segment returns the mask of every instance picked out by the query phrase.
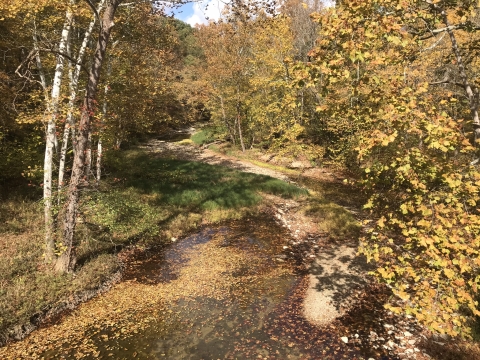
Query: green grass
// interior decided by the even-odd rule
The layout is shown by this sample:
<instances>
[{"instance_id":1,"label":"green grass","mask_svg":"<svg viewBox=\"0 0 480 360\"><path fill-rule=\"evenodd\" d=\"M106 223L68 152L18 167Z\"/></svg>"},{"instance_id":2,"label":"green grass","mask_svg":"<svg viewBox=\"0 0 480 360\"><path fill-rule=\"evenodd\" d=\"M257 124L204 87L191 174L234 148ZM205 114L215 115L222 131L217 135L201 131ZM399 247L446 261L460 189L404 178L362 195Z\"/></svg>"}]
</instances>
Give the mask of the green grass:
<instances>
[{"instance_id":1,"label":"green grass","mask_svg":"<svg viewBox=\"0 0 480 360\"><path fill-rule=\"evenodd\" d=\"M191 139L193 143L200 146L214 141L216 140L216 134L214 129L207 127L192 135L190 139Z\"/></svg>"},{"instance_id":2,"label":"green grass","mask_svg":"<svg viewBox=\"0 0 480 360\"><path fill-rule=\"evenodd\" d=\"M174 209L183 211L200 213L208 210L229 209L233 210L257 205L261 200L260 194L263 192L282 196L286 198L296 197L307 194L304 190L280 180L274 179L268 176L246 173L220 166L210 165L202 163L171 159L154 158L140 151L131 151L118 154L116 158L110 161L110 168L114 176L123 177L122 188L133 192L131 198L138 196L147 196L149 204L160 208L167 212Z\"/></svg>"}]
</instances>

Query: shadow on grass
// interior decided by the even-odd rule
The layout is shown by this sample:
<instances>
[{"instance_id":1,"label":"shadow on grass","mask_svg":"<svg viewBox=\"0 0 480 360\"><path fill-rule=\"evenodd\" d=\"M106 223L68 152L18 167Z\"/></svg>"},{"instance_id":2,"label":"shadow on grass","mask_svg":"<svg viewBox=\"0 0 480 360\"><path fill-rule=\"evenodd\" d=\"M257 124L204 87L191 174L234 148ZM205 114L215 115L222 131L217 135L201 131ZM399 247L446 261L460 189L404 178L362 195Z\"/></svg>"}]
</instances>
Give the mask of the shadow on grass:
<instances>
[{"instance_id":1,"label":"shadow on grass","mask_svg":"<svg viewBox=\"0 0 480 360\"><path fill-rule=\"evenodd\" d=\"M124 186L137 189L144 194L157 194L157 205L187 208L191 210L211 210L217 208L226 208L230 209L253 206L259 203L261 199L259 193L264 192L290 198L306 194L306 191L280 180L275 179L268 176L246 173L224 167L197 162L157 158L153 158L147 154L138 151L134 151L118 155L112 163L111 169L114 176L125 178Z\"/></svg>"},{"instance_id":2,"label":"shadow on grass","mask_svg":"<svg viewBox=\"0 0 480 360\"><path fill-rule=\"evenodd\" d=\"M367 198L365 194L357 188L347 184L337 181L324 181L313 178L301 177L298 179L298 183L321 194L324 199L335 203L350 210L357 211L367 202Z\"/></svg>"}]
</instances>

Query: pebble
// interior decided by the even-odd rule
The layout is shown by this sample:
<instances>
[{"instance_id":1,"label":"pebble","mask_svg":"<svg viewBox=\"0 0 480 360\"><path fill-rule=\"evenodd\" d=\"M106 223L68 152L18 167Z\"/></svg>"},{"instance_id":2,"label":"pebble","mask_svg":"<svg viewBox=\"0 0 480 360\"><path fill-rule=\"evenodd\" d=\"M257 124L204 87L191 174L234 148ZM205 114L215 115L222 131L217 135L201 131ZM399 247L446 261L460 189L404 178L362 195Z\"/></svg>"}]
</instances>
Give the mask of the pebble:
<instances>
[{"instance_id":1,"label":"pebble","mask_svg":"<svg viewBox=\"0 0 480 360\"><path fill-rule=\"evenodd\" d=\"M412 333L408 332L409 331L405 331L404 334L405 337L409 337L412 336Z\"/></svg>"},{"instance_id":2,"label":"pebble","mask_svg":"<svg viewBox=\"0 0 480 360\"><path fill-rule=\"evenodd\" d=\"M348 337L341 337L341 339L344 343L348 343Z\"/></svg>"},{"instance_id":3,"label":"pebble","mask_svg":"<svg viewBox=\"0 0 480 360\"><path fill-rule=\"evenodd\" d=\"M413 345L416 343L416 340L412 339L413 340L409 340L408 343L408 344Z\"/></svg>"}]
</instances>

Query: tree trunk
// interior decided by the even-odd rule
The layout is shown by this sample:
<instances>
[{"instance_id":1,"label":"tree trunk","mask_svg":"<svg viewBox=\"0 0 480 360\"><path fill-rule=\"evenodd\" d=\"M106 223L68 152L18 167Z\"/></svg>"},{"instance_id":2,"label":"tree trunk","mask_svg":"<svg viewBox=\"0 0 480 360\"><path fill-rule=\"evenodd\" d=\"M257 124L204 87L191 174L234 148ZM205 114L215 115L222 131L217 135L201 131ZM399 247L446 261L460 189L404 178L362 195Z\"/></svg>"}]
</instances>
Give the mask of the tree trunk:
<instances>
[{"instance_id":1,"label":"tree trunk","mask_svg":"<svg viewBox=\"0 0 480 360\"><path fill-rule=\"evenodd\" d=\"M76 259L74 241L74 236L79 199L79 190L84 176L85 154L87 146L88 136L95 106L95 99L102 66L111 31L114 25L114 17L117 9L122 0L108 0L107 5L103 14L100 32L89 76L84 103L79 125L76 148L72 169L72 174L68 190L66 207L64 217L62 247L63 252L57 260L56 269L59 272L65 272L74 270Z\"/></svg>"},{"instance_id":2,"label":"tree trunk","mask_svg":"<svg viewBox=\"0 0 480 360\"><path fill-rule=\"evenodd\" d=\"M54 236L55 230L55 218L52 207L52 179L53 157L53 152L56 142L56 121L58 114L59 100L64 67L64 56L58 54L57 58L51 95L51 113L47 122L46 139L46 145L44 161L44 171L43 192L44 206L45 228L45 242L46 246L45 253L45 262L51 262L55 257L55 240ZM65 53L67 43L71 29L73 14L71 7L68 7L66 14L66 18L62 32L58 48L59 53ZM70 6L74 5L74 0L70 0Z\"/></svg>"},{"instance_id":3,"label":"tree trunk","mask_svg":"<svg viewBox=\"0 0 480 360\"><path fill-rule=\"evenodd\" d=\"M241 144L242 152L245 152L245 147L242 134L241 119L240 115L241 114L237 113L237 120L239 135L240 142Z\"/></svg>"},{"instance_id":4,"label":"tree trunk","mask_svg":"<svg viewBox=\"0 0 480 360\"><path fill-rule=\"evenodd\" d=\"M243 139L241 123L240 104L240 92L239 85L237 85L237 103L236 107L237 113L237 122L239 134L239 138L242 150L242 152L245 152L245 147Z\"/></svg>"},{"instance_id":5,"label":"tree trunk","mask_svg":"<svg viewBox=\"0 0 480 360\"><path fill-rule=\"evenodd\" d=\"M102 140L103 130L103 126L105 122L107 114L108 105L107 98L108 98L109 84L108 78L110 77L112 68L111 57L109 59L107 73L107 82L104 88L104 95L103 110L102 108L103 115L101 119L100 127L99 132L99 137L97 147L96 171L96 180L98 185L101 179L101 168L102 164L103 146ZM116 44L114 43L113 47Z\"/></svg>"},{"instance_id":6,"label":"tree trunk","mask_svg":"<svg viewBox=\"0 0 480 360\"><path fill-rule=\"evenodd\" d=\"M237 118L235 115L234 119L233 130L233 139L234 139L233 143L236 147L236 139L237 123Z\"/></svg>"},{"instance_id":7,"label":"tree trunk","mask_svg":"<svg viewBox=\"0 0 480 360\"><path fill-rule=\"evenodd\" d=\"M220 103L221 104L222 116L223 121L225 124L228 130L234 146L236 145L235 132L234 128L233 131L226 117L223 98L221 95L219 95Z\"/></svg>"},{"instance_id":8,"label":"tree trunk","mask_svg":"<svg viewBox=\"0 0 480 360\"><path fill-rule=\"evenodd\" d=\"M97 185L98 185L101 179L101 165L102 167L101 161L103 154L103 150L102 137L100 132L100 135L97 146L97 152L96 171L96 179Z\"/></svg>"},{"instance_id":9,"label":"tree trunk","mask_svg":"<svg viewBox=\"0 0 480 360\"><path fill-rule=\"evenodd\" d=\"M80 74L82 62L96 22L96 17L95 14L86 31L81 45L77 55L75 67L71 68L69 75L70 81L69 88L70 94L67 114L60 156L59 167L59 174L58 185L59 201L60 203L61 191L63 186L65 169L66 155L68 147L68 139L70 131L72 132L72 140L75 136L74 106L78 89L78 82ZM97 12L100 12L103 7L105 0L102 0L97 7ZM75 147L75 143L73 142L73 148Z\"/></svg>"},{"instance_id":10,"label":"tree trunk","mask_svg":"<svg viewBox=\"0 0 480 360\"><path fill-rule=\"evenodd\" d=\"M88 182L90 178L91 171L92 157L92 131L91 127L90 127L87 138L87 147L85 151L85 168L84 172L85 180L88 184Z\"/></svg>"}]
</instances>

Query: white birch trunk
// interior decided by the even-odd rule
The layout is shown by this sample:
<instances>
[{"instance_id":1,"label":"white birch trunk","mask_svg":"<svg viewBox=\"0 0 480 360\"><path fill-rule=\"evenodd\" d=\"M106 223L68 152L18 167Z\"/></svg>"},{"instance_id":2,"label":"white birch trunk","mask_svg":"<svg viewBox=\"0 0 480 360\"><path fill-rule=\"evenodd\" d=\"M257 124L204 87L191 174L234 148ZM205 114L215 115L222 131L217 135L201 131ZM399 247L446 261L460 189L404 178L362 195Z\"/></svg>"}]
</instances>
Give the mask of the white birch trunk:
<instances>
[{"instance_id":1,"label":"white birch trunk","mask_svg":"<svg viewBox=\"0 0 480 360\"><path fill-rule=\"evenodd\" d=\"M97 147L96 171L96 179L97 185L98 185L101 179L101 164L103 152L102 136L103 130L103 125L105 121L107 112L107 101L108 83L105 87L104 94L105 92L105 97L102 110L103 112L102 120L100 125L99 136Z\"/></svg>"},{"instance_id":2,"label":"white birch trunk","mask_svg":"<svg viewBox=\"0 0 480 360\"><path fill-rule=\"evenodd\" d=\"M88 133L87 142L86 152L85 159L85 168L84 175L87 182L90 177L92 160L92 135L91 126Z\"/></svg>"},{"instance_id":3,"label":"white birch trunk","mask_svg":"<svg viewBox=\"0 0 480 360\"><path fill-rule=\"evenodd\" d=\"M51 115L48 120L46 135L46 145L44 163L44 174L43 191L45 223L45 244L46 242L45 258L46 262L51 262L55 257L55 241L54 237L55 227L55 219L52 208L52 180L53 158L53 153L56 142L56 119L58 115L58 109L64 66L64 56L58 54L57 58L50 101L51 105ZM66 13L66 18L62 32L58 48L60 54L65 53L72 22L73 18L73 12L69 6ZM70 0L70 4L74 5L74 0Z\"/></svg>"},{"instance_id":4,"label":"white birch trunk","mask_svg":"<svg viewBox=\"0 0 480 360\"><path fill-rule=\"evenodd\" d=\"M69 92L70 92L68 108L65 126L63 137L61 153L60 154L58 187L59 199L60 202L61 193L64 183L65 166L67 149L68 149L68 140L69 134L71 131L73 148L75 150L75 123L74 118L75 102L78 90L78 84L81 67L82 62L96 22L96 16L93 17L86 31L76 59L76 63L75 66L70 68L69 75L70 84L69 85ZM98 5L97 11L99 14L103 7L105 0L103 0Z\"/></svg>"}]
</instances>

